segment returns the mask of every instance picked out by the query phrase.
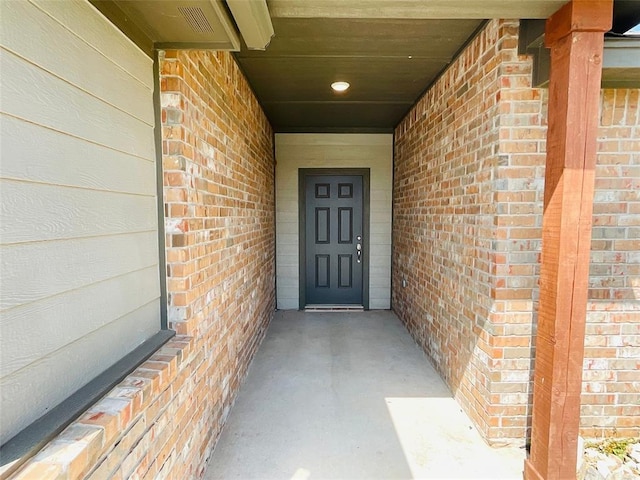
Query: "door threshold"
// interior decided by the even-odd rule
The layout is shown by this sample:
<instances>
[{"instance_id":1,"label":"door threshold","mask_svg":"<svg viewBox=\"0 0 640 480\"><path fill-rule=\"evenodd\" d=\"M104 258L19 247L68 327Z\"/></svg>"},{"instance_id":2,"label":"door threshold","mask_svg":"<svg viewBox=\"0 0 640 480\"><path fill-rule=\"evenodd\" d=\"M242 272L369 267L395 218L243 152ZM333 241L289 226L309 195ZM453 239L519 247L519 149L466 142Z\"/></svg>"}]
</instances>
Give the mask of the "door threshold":
<instances>
[{"instance_id":1,"label":"door threshold","mask_svg":"<svg viewBox=\"0 0 640 480\"><path fill-rule=\"evenodd\" d=\"M359 312L364 311L364 307L361 305L306 305L304 309L305 312Z\"/></svg>"}]
</instances>

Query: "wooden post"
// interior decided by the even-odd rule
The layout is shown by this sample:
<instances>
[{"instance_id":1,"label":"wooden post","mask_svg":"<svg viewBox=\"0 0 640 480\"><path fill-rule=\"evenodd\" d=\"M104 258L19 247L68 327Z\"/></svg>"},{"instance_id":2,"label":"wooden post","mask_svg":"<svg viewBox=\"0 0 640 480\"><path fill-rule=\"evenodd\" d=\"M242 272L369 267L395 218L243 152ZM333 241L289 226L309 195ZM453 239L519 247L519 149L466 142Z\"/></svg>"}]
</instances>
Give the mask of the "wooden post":
<instances>
[{"instance_id":1,"label":"wooden post","mask_svg":"<svg viewBox=\"0 0 640 480\"><path fill-rule=\"evenodd\" d=\"M579 430L585 328L596 157L596 145L604 35L612 26L613 0L572 0L546 20L545 45L551 49L551 68L549 90L548 123L540 284L540 300L536 344L531 449L530 457L525 462L525 480L574 480L576 475L577 441Z\"/></svg>"}]
</instances>

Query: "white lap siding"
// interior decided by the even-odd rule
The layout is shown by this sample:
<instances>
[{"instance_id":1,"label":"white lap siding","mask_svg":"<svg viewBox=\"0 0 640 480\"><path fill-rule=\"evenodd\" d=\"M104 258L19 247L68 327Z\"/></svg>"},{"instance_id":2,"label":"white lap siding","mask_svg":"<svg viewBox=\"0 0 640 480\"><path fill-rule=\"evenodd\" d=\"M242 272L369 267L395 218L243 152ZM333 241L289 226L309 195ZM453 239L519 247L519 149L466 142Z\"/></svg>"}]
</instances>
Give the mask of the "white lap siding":
<instances>
[{"instance_id":1,"label":"white lap siding","mask_svg":"<svg viewBox=\"0 0 640 480\"><path fill-rule=\"evenodd\" d=\"M155 333L160 329L160 295L153 108L153 62L86 1L7 1L2 7L0 114L1 153L0 166L0 419L2 444Z\"/></svg>"}]
</instances>

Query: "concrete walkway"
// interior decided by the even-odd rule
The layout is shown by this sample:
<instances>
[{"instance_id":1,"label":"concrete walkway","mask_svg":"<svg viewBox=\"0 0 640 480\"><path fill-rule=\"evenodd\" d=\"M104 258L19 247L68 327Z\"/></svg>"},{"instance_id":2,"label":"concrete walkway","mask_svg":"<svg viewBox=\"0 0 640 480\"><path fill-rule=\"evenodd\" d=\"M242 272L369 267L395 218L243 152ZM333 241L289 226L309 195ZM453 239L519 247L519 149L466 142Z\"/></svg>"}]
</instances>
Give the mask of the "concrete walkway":
<instances>
[{"instance_id":1,"label":"concrete walkway","mask_svg":"<svg viewBox=\"0 0 640 480\"><path fill-rule=\"evenodd\" d=\"M386 311L354 313L309 313L285 311L278 312L254 361L209 464L205 479L280 479L284 480L325 479L406 479L415 478L444 479L521 479L525 450L514 448L492 449L485 444L430 363L393 313Z\"/></svg>"}]
</instances>

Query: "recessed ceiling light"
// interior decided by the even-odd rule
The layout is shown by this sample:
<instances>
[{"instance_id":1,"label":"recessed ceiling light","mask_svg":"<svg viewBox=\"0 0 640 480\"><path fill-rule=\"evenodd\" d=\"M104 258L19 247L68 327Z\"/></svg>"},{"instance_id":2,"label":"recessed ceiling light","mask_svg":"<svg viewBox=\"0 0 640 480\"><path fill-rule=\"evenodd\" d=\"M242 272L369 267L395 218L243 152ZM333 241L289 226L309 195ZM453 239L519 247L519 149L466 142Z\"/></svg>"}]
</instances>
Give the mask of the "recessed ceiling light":
<instances>
[{"instance_id":1,"label":"recessed ceiling light","mask_svg":"<svg viewBox=\"0 0 640 480\"><path fill-rule=\"evenodd\" d=\"M339 92L343 92L347 90L350 86L349 82L339 81L331 84L331 87L334 91Z\"/></svg>"}]
</instances>

